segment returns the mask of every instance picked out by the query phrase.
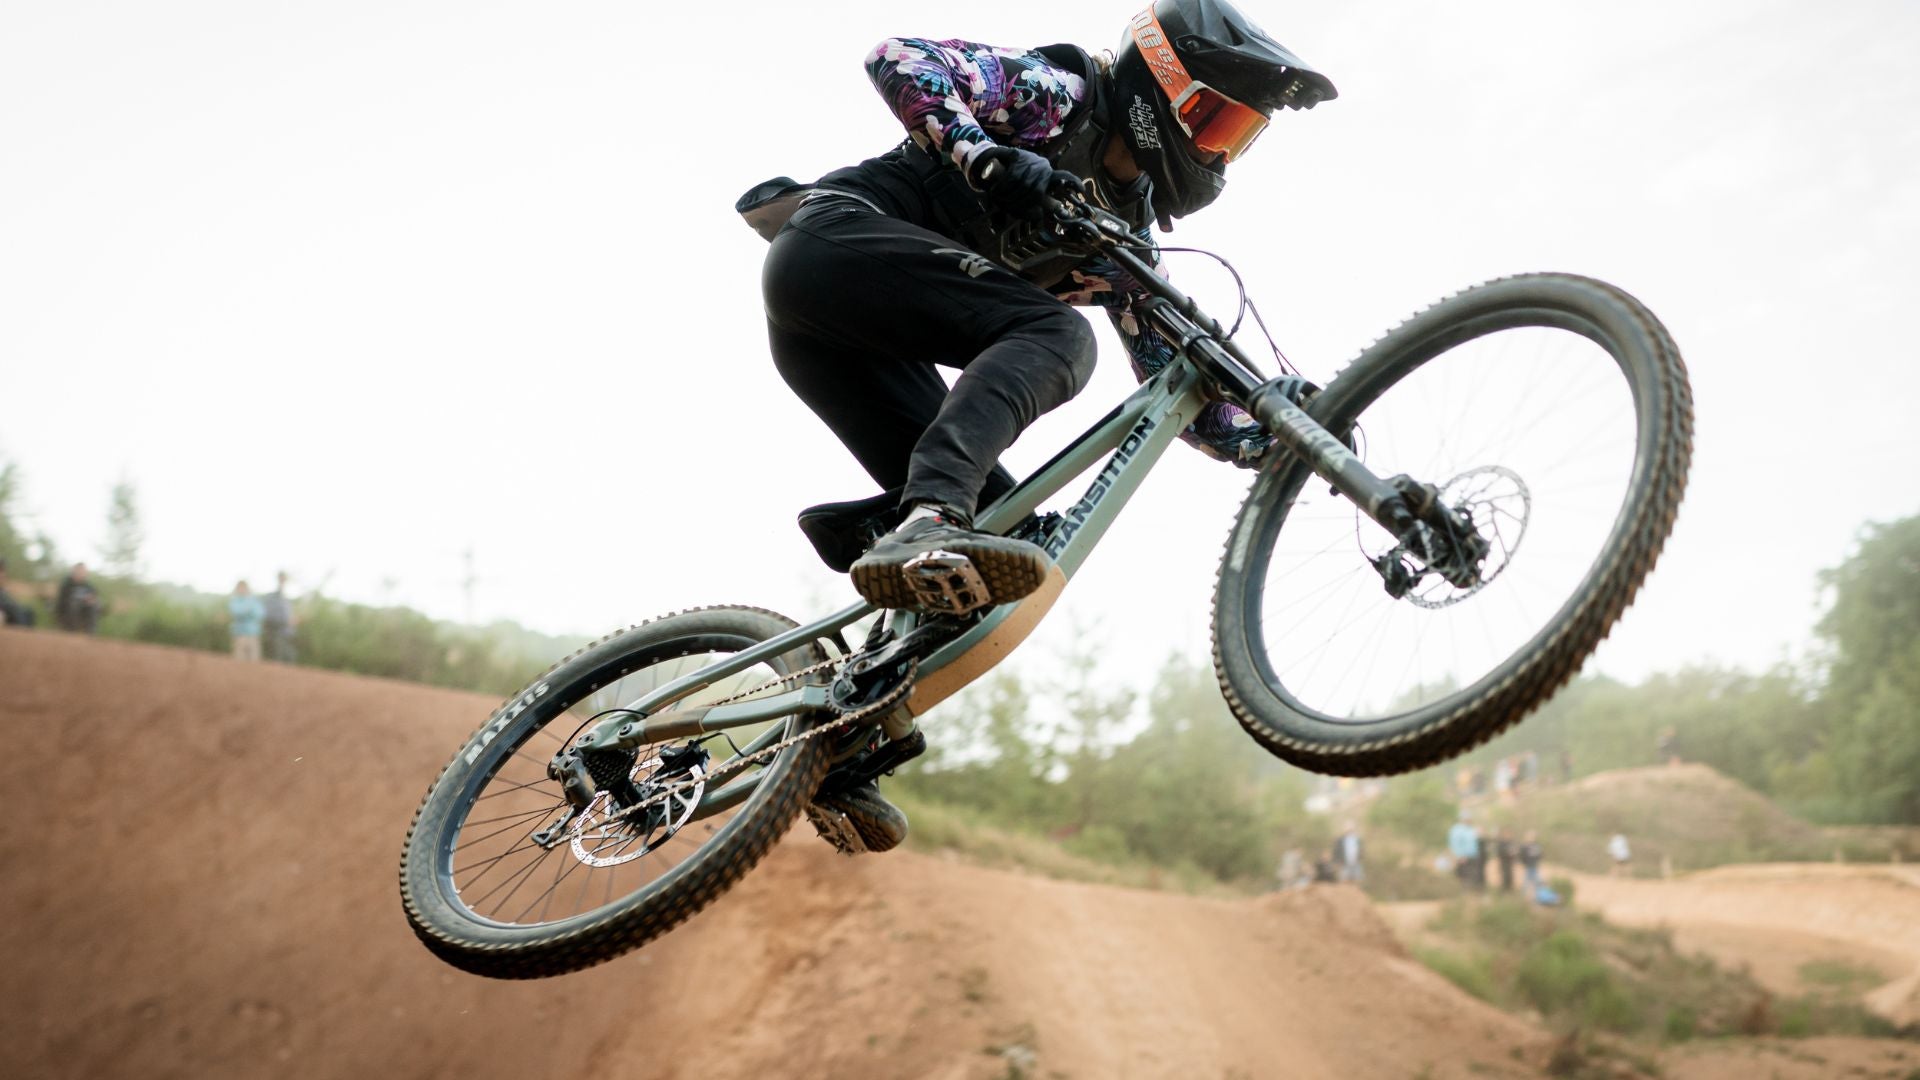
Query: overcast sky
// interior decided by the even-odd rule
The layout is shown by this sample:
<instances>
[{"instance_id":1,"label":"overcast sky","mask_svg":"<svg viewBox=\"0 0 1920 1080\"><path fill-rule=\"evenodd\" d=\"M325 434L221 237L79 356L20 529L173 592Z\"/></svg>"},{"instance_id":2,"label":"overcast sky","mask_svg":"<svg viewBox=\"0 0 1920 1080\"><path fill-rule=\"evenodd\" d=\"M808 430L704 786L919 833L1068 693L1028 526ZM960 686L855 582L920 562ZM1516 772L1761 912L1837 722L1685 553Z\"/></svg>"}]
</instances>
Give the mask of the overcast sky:
<instances>
[{"instance_id":1,"label":"overcast sky","mask_svg":"<svg viewBox=\"0 0 1920 1080\"><path fill-rule=\"evenodd\" d=\"M804 504L870 494L871 482L777 378L767 357L757 284L764 244L730 212L738 192L775 173L805 178L886 149L901 133L860 69L867 49L890 34L1112 47L1133 7L1123 2L609 4L84 2L8 5L0 18L0 455L25 471L25 511L72 555L95 556L111 483L129 476L143 500L149 575L220 591L287 567L302 587L462 616L462 551L474 550L476 615L585 634L689 604L750 601L803 616L851 593L815 562L791 519ZM1671 327L1692 370L1699 417L1692 483L1668 554L1597 664L1626 677L1699 659L1764 666L1804 644L1817 611L1813 574L1843 558L1860 524L1920 512L1920 376L1911 318L1920 281L1920 6L1911 2L1248 3L1245 10L1339 85L1339 100L1277 119L1215 206L1176 235L1234 259L1288 354L1322 380L1388 326L1446 293L1500 274L1552 268L1604 277L1643 298ZM1213 572L1247 475L1175 447L1064 599L1042 642L1090 625L1118 663L1139 671L1174 650L1203 656ZM1024 472L1105 411L1133 385L1118 342L1102 327L1102 366L1080 398L1035 426L1008 458ZM1223 315L1232 301L1221 275L1188 258L1173 273Z\"/></svg>"}]
</instances>

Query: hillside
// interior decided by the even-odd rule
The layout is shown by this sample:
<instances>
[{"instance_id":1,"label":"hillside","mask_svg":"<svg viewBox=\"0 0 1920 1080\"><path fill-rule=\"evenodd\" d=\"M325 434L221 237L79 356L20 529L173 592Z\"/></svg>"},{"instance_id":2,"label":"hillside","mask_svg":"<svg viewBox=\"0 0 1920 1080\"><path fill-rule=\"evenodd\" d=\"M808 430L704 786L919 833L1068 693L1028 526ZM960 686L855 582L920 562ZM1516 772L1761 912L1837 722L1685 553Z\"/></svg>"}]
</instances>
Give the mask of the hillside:
<instances>
[{"instance_id":1,"label":"hillside","mask_svg":"<svg viewBox=\"0 0 1920 1080\"><path fill-rule=\"evenodd\" d=\"M1665 859L1676 873L1734 863L1833 858L1836 844L1824 831L1790 815L1765 797L1702 764L1619 769L1595 774L1568 784L1529 791L1513 805L1489 808L1489 819L1521 830L1538 829L1549 860L1579 870L1604 873L1610 863L1605 850L1609 837L1617 831L1629 837L1635 874L1657 875Z\"/></svg>"},{"instance_id":2,"label":"hillside","mask_svg":"<svg viewBox=\"0 0 1920 1080\"><path fill-rule=\"evenodd\" d=\"M0 948L9 972L0 996L0 1075L47 1077L521 1077L611 1071L634 1077L859 1076L940 1077L1431 1077L1536 1075L1550 1047L1545 1033L1469 998L1407 957L1360 894L1340 887L1263 900L1208 899L1024 877L909 852L848 861L801 832L721 904L640 953L580 975L530 984L490 983L444 968L415 943L400 914L394 879L399 841L423 786L492 703L483 698L370 678L234 663L223 656L7 630L0 635L0 730L7 742L0 823Z\"/></svg>"}]
</instances>

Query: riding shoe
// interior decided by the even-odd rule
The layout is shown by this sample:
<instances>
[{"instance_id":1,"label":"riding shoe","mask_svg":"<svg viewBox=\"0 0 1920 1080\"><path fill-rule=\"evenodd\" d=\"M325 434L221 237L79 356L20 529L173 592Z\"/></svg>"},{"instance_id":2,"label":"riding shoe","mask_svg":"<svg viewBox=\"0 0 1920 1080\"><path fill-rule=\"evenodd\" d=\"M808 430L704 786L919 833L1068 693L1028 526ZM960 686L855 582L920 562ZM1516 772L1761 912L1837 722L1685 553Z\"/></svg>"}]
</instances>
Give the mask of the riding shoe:
<instances>
[{"instance_id":1,"label":"riding shoe","mask_svg":"<svg viewBox=\"0 0 1920 1080\"><path fill-rule=\"evenodd\" d=\"M1012 602L1033 593L1045 580L1051 560L1039 546L1026 541L975 531L954 516L946 513L914 517L878 540L850 569L855 587L864 598L878 607L936 613L962 614L986 606Z\"/></svg>"},{"instance_id":2,"label":"riding shoe","mask_svg":"<svg viewBox=\"0 0 1920 1080\"><path fill-rule=\"evenodd\" d=\"M900 845L908 834L909 822L905 813L879 793L877 782L869 781L831 795L820 795L814 801L817 806L843 815L864 844L867 852L876 853L888 851Z\"/></svg>"}]
</instances>

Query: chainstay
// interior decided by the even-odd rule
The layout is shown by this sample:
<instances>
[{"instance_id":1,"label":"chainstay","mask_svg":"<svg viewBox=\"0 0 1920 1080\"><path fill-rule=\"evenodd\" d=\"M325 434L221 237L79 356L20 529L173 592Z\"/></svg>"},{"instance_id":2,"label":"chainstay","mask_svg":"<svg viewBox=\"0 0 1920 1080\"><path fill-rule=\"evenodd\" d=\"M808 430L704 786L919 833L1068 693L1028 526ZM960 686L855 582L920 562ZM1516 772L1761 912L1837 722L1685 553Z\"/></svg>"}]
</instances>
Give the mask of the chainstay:
<instances>
[{"instance_id":1,"label":"chainstay","mask_svg":"<svg viewBox=\"0 0 1920 1080\"><path fill-rule=\"evenodd\" d=\"M674 795L698 785L711 783L760 760L769 758L793 746L832 731L840 730L897 706L915 685L915 674L910 674L879 700L749 754L737 756L710 772L675 783L622 810L607 816L602 827L620 822L663 802ZM840 662L830 659L726 700L732 701Z\"/></svg>"}]
</instances>

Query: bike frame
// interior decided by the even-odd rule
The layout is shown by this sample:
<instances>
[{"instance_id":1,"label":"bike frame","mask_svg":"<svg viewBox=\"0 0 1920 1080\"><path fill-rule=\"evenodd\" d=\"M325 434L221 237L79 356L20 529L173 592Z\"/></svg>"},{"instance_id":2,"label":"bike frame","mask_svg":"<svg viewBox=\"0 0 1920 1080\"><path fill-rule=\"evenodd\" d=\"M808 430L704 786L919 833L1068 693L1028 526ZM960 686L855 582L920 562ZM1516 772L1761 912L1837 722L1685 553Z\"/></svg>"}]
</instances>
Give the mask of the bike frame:
<instances>
[{"instance_id":1,"label":"bike frame","mask_svg":"<svg viewBox=\"0 0 1920 1080\"><path fill-rule=\"evenodd\" d=\"M1312 470L1397 536L1417 518L1404 485L1381 479L1365 468L1344 443L1260 372L1218 324L1132 250L1138 242L1118 220L1084 204L1055 204L1056 227L1097 245L1155 296L1139 312L1175 349L1175 358L1099 422L977 517L978 528L1005 533L1105 457L1090 486L1042 542L1057 571L1039 591L1018 603L1003 605L920 662L913 694L901 707L916 716L984 673L1026 636L1093 550L1158 459L1215 394L1241 405L1270 432L1285 451L1306 461ZM818 684L724 705L676 709L667 707L723 679L817 642L834 641L841 630L876 610L864 601L763 642L647 693L595 727L582 746L594 750L623 749L747 726L828 707L827 688ZM694 816L703 817L743 802L759 781L755 774L705 794ZM740 750L747 755L773 744L789 725L774 725ZM901 633L917 622L911 613L894 612Z\"/></svg>"}]
</instances>

